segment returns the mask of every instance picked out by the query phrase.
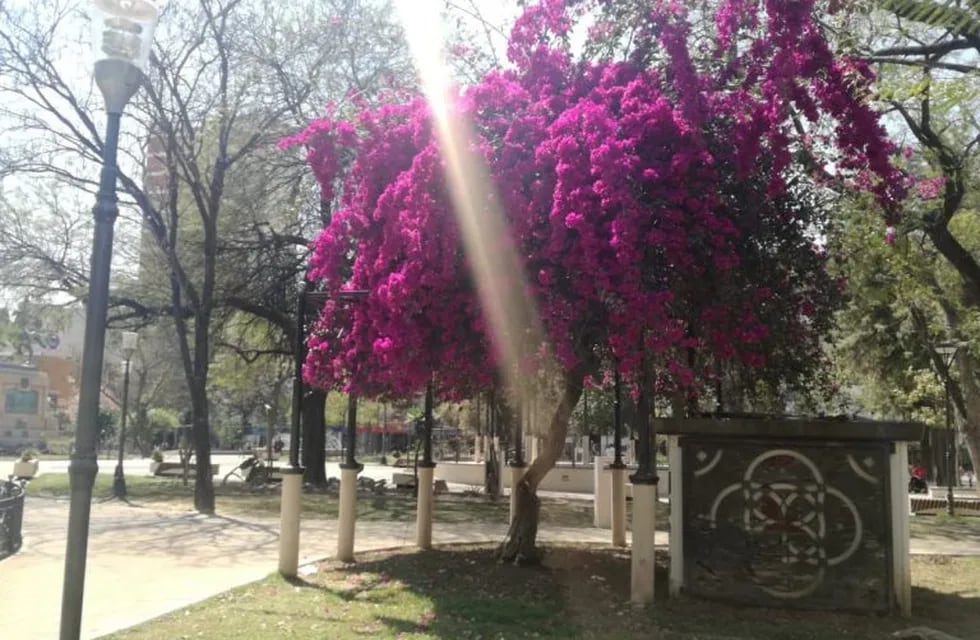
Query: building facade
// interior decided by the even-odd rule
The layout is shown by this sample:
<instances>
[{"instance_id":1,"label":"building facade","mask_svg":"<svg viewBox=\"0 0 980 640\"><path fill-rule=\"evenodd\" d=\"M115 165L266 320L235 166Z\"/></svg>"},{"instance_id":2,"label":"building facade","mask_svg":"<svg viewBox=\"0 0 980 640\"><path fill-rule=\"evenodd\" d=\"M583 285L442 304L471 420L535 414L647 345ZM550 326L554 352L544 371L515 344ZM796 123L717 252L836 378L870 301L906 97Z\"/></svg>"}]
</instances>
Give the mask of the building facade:
<instances>
[{"instance_id":1,"label":"building facade","mask_svg":"<svg viewBox=\"0 0 980 640\"><path fill-rule=\"evenodd\" d=\"M0 363L0 395L3 401L0 405L0 449L14 452L29 448L41 447L49 437L57 433L58 421L51 419L48 375L35 367Z\"/></svg>"}]
</instances>

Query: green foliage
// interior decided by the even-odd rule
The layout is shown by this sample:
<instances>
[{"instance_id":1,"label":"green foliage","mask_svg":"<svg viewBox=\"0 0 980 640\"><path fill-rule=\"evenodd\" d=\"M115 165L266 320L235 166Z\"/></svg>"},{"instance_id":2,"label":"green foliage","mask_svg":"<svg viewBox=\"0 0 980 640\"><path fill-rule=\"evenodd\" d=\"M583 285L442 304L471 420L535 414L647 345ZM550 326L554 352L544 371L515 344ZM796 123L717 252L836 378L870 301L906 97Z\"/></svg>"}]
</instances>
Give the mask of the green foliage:
<instances>
[{"instance_id":1,"label":"green foliage","mask_svg":"<svg viewBox=\"0 0 980 640\"><path fill-rule=\"evenodd\" d=\"M955 35L973 35L980 34L980 6L975 2L962 3L956 0L877 0L877 5L881 8L911 22L915 22L941 29Z\"/></svg>"},{"instance_id":2,"label":"green foliage","mask_svg":"<svg viewBox=\"0 0 980 640\"><path fill-rule=\"evenodd\" d=\"M944 424L944 391L936 370L934 348L941 343L964 340L973 344L980 338L980 312L965 298L959 275L909 221L899 232L893 245L886 243L884 229L858 200L840 208L837 223L829 240L835 270L847 281L847 307L840 313L834 343L834 353L840 382L859 396L863 407L873 413ZM950 227L971 251L980 251L980 221L973 211L964 211L953 219ZM958 319L954 328L950 323L951 316Z\"/></svg>"},{"instance_id":3,"label":"green foliage","mask_svg":"<svg viewBox=\"0 0 980 640\"><path fill-rule=\"evenodd\" d=\"M179 416L173 410L158 408L148 410L148 423L152 432L162 432L175 430L180 424Z\"/></svg>"},{"instance_id":4,"label":"green foliage","mask_svg":"<svg viewBox=\"0 0 980 640\"><path fill-rule=\"evenodd\" d=\"M115 438L116 432L117 413L103 409L100 409L97 420L97 430L99 442L104 446Z\"/></svg>"},{"instance_id":5,"label":"green foliage","mask_svg":"<svg viewBox=\"0 0 980 640\"><path fill-rule=\"evenodd\" d=\"M602 388L588 387L573 412L570 424L576 433L583 435L608 434L612 433L614 428L614 395L611 388Z\"/></svg>"},{"instance_id":6,"label":"green foliage","mask_svg":"<svg viewBox=\"0 0 980 640\"><path fill-rule=\"evenodd\" d=\"M49 305L36 303L26 297L19 304L16 309L0 308L0 349L10 349L20 358L31 360L37 348L47 347L52 339L63 329L67 319L66 313L63 309Z\"/></svg>"}]
</instances>

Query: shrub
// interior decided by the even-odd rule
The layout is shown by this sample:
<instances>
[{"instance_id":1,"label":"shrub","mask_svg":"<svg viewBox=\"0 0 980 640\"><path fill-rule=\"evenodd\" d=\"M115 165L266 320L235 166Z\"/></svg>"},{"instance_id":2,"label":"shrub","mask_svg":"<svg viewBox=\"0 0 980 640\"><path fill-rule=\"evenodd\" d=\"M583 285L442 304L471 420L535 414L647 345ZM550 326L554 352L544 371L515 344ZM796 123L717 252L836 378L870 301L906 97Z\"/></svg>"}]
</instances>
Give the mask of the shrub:
<instances>
[{"instance_id":1,"label":"shrub","mask_svg":"<svg viewBox=\"0 0 980 640\"><path fill-rule=\"evenodd\" d=\"M154 462L163 462L164 458L162 451L158 448L155 448L151 454L151 460Z\"/></svg>"},{"instance_id":2,"label":"shrub","mask_svg":"<svg viewBox=\"0 0 980 640\"><path fill-rule=\"evenodd\" d=\"M39 459L39 455L37 451L32 449L27 449L22 452L20 456L20 462L28 462Z\"/></svg>"}]
</instances>

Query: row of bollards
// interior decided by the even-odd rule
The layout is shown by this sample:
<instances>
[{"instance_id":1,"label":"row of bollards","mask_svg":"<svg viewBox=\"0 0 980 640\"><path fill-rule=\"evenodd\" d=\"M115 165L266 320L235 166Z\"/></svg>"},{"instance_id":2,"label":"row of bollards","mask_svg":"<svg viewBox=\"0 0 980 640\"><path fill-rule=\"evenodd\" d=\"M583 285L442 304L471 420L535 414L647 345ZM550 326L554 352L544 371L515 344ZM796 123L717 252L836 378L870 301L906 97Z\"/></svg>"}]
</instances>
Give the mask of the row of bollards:
<instances>
[{"instance_id":1,"label":"row of bollards","mask_svg":"<svg viewBox=\"0 0 980 640\"><path fill-rule=\"evenodd\" d=\"M651 604L654 596L655 538L655 509L657 498L657 487L655 483L633 483L631 601L637 604ZM302 469L284 469L283 474L280 535L279 572L286 577L296 577L298 570L301 505L302 501ZM337 559L343 562L354 562L357 476L362 466L349 467L345 464L341 472L337 546ZM418 472L416 536L416 546L421 549L431 549L435 464L420 465ZM611 485L605 488L610 495L609 506L612 541L613 546L626 547L626 468L610 465ZM514 520L517 493L514 489L526 473L527 465L511 465L510 523Z\"/></svg>"}]
</instances>

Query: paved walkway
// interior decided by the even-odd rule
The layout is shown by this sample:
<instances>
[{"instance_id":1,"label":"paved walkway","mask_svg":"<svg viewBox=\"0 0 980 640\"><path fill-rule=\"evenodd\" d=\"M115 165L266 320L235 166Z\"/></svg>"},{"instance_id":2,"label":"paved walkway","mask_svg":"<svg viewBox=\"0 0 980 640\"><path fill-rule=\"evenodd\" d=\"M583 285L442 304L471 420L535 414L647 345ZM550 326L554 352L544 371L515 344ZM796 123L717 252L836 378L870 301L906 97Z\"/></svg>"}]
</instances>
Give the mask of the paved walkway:
<instances>
[{"instance_id":1,"label":"paved walkway","mask_svg":"<svg viewBox=\"0 0 980 640\"><path fill-rule=\"evenodd\" d=\"M161 511L115 502L93 504L83 620L83 638L93 638L149 619L262 577L277 569L278 521L275 517L207 517L180 511ZM47 640L58 636L68 503L64 500L29 497L26 507L25 546L18 554L0 563L0 638ZM413 544L414 522L360 522L357 526L356 551ZM336 520L310 519L303 522L301 547L305 561L332 555L335 550ZM435 524L433 535L435 544L501 540L505 533L505 525ZM921 537L912 539L912 553L980 555L980 540L957 541L939 537ZM609 542L610 531L591 528L541 528L540 539L552 542ZM667 545L667 535L658 532L657 545Z\"/></svg>"},{"instance_id":2,"label":"paved walkway","mask_svg":"<svg viewBox=\"0 0 980 640\"><path fill-rule=\"evenodd\" d=\"M159 511L113 502L92 505L82 638L92 638L133 625L245 583L257 580L276 570L278 549L278 522L277 518L208 517L186 512ZM18 554L0 563L0 638L48 640L58 636L68 505L67 501L30 497L26 506L25 546ZM356 551L414 544L414 522L358 522L356 534ZM304 562L334 554L336 541L336 520L310 519L303 522L301 545ZM506 532L503 525L435 524L432 538L436 544L501 540ZM601 529L541 528L540 538L545 541L608 542L609 532ZM668 542L663 534L657 544Z\"/></svg>"}]
</instances>

